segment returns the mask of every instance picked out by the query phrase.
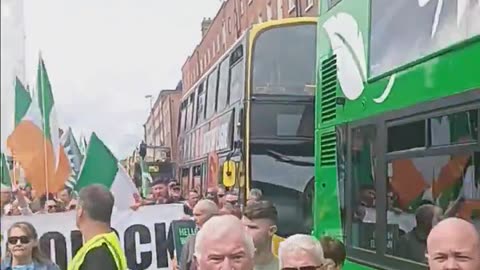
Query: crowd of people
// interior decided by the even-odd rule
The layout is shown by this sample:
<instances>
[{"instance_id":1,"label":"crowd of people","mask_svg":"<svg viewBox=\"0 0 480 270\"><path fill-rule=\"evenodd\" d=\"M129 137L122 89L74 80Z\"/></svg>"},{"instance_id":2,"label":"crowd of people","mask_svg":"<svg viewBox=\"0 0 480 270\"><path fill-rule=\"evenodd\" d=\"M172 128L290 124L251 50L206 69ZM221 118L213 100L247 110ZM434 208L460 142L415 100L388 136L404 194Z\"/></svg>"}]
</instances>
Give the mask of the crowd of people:
<instances>
[{"instance_id":1,"label":"crowd of people","mask_svg":"<svg viewBox=\"0 0 480 270\"><path fill-rule=\"evenodd\" d=\"M141 199L134 208L152 204L183 203L186 216L194 220L198 230L188 238L179 257L172 267L179 270L202 270L225 269L252 270L325 270L342 269L346 258L346 250L344 244L337 239L330 237L316 238L310 235L297 234L289 237L279 244L278 257L273 254L272 240L277 230L278 211L271 202L262 199L262 191L254 189L250 191L245 207L240 207L238 194L234 191L227 191L222 187L208 189L204 199L196 190L191 190L184 201L177 184L162 180L152 183L152 192L147 198ZM47 198L42 200L48 201L55 199L56 205L66 205L61 211L68 211L70 205L75 205L76 223L84 238L85 243L68 265L68 270L112 269L127 270L127 262L116 234L111 229L111 220L114 202L114 197L108 189L100 185L91 185L81 190L74 204L66 195L60 193L53 199ZM455 269L468 270L480 270L480 237L473 224L458 218L447 218L436 223L427 236L425 257L431 270ZM58 270L57 266L41 253L36 229L28 222L20 222L12 225L7 232L7 253L2 262L1 270L25 269L30 270ZM32 199L22 190L16 190L17 200L21 202Z\"/></svg>"}]
</instances>

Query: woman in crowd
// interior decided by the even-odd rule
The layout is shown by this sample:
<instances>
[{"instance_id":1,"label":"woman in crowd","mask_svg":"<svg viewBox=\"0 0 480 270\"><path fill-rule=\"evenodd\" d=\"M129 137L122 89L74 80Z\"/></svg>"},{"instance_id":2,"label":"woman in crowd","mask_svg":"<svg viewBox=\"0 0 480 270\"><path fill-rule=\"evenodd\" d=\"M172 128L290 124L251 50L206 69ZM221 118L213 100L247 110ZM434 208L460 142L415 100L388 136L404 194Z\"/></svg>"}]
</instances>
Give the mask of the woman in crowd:
<instances>
[{"instance_id":1,"label":"woman in crowd","mask_svg":"<svg viewBox=\"0 0 480 270\"><path fill-rule=\"evenodd\" d=\"M48 259L47 257L43 256L40 250L37 232L31 223L25 222L17 222L8 229L7 236L7 253L1 264L1 270L59 270L59 267Z\"/></svg>"}]
</instances>

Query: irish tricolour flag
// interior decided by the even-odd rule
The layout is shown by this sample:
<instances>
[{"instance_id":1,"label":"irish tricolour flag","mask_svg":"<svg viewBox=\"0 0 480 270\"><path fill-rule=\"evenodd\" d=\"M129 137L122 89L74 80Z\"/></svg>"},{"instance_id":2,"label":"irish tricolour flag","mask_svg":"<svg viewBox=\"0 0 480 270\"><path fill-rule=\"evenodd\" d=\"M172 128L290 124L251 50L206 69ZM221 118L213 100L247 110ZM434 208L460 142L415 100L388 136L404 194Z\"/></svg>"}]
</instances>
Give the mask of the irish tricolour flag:
<instances>
[{"instance_id":1,"label":"irish tricolour flag","mask_svg":"<svg viewBox=\"0 0 480 270\"><path fill-rule=\"evenodd\" d=\"M43 60L40 56L37 78L37 88L25 114L19 122L19 114L15 114L18 122L14 130L7 140L7 146L10 150L15 161L19 163L24 172L26 178L35 190L40 194L47 192L56 192L62 189L70 173L70 168L68 159L60 142L58 124L56 118L56 113L51 85L47 73ZM17 104L16 110L25 109Z\"/></svg>"},{"instance_id":2,"label":"irish tricolour flag","mask_svg":"<svg viewBox=\"0 0 480 270\"><path fill-rule=\"evenodd\" d=\"M95 133L93 133L88 144L82 167L75 187L78 192L82 188L92 184L101 184L109 188L115 197L115 207L119 210L129 209L135 202L135 197L138 196L138 192L132 180L116 158L108 148L98 137Z\"/></svg>"}]
</instances>

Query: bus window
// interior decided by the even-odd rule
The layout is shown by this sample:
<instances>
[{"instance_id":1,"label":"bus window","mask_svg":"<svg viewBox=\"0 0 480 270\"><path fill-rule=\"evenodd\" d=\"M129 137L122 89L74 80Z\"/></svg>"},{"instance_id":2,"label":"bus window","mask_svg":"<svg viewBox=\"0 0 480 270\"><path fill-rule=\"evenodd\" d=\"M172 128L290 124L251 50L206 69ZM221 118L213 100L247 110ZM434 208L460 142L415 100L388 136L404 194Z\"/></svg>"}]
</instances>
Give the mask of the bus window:
<instances>
[{"instance_id":1,"label":"bus window","mask_svg":"<svg viewBox=\"0 0 480 270\"><path fill-rule=\"evenodd\" d=\"M217 111L221 112L225 108L228 103L229 89L229 59L227 58L221 63L219 71L218 96L217 107Z\"/></svg>"},{"instance_id":2,"label":"bus window","mask_svg":"<svg viewBox=\"0 0 480 270\"><path fill-rule=\"evenodd\" d=\"M430 145L434 146L445 145L474 142L478 140L478 110L469 110L471 111L462 112L429 119L430 141Z\"/></svg>"},{"instance_id":3,"label":"bus window","mask_svg":"<svg viewBox=\"0 0 480 270\"><path fill-rule=\"evenodd\" d=\"M181 171L182 182L181 183L183 193L184 197L186 195L188 195L188 191L190 190L189 181L189 168L183 168Z\"/></svg>"},{"instance_id":4,"label":"bus window","mask_svg":"<svg viewBox=\"0 0 480 270\"><path fill-rule=\"evenodd\" d=\"M252 138L257 137L271 138L278 137L313 137L314 131L314 109L313 104L303 104L299 103L295 104L268 104L254 103L252 106L251 134Z\"/></svg>"},{"instance_id":5,"label":"bus window","mask_svg":"<svg viewBox=\"0 0 480 270\"><path fill-rule=\"evenodd\" d=\"M273 28L261 33L255 42L253 52L253 72L252 76L253 80L252 90L253 94L270 94L293 95L314 95L308 86L315 84L316 38L316 24L303 24L293 26ZM301 43L301 48L297 45Z\"/></svg>"},{"instance_id":6,"label":"bus window","mask_svg":"<svg viewBox=\"0 0 480 270\"><path fill-rule=\"evenodd\" d=\"M376 198L374 166L375 157L374 144L376 137L376 127L372 125L360 127L352 130L351 145L351 162L352 166L351 177L352 192L351 197L352 218L351 231L352 235L350 241L352 246L370 250L376 250L375 231L376 221Z\"/></svg>"},{"instance_id":7,"label":"bus window","mask_svg":"<svg viewBox=\"0 0 480 270\"><path fill-rule=\"evenodd\" d=\"M206 115L206 119L209 119L215 112L216 103L217 95L216 97L217 91L217 80L218 74L217 69L214 69L208 78L207 93L207 98Z\"/></svg>"},{"instance_id":8,"label":"bus window","mask_svg":"<svg viewBox=\"0 0 480 270\"><path fill-rule=\"evenodd\" d=\"M230 92L229 103L231 104L237 101L242 98L244 92L245 76L244 61L240 59L240 62L238 62L231 67L230 72Z\"/></svg>"}]
</instances>

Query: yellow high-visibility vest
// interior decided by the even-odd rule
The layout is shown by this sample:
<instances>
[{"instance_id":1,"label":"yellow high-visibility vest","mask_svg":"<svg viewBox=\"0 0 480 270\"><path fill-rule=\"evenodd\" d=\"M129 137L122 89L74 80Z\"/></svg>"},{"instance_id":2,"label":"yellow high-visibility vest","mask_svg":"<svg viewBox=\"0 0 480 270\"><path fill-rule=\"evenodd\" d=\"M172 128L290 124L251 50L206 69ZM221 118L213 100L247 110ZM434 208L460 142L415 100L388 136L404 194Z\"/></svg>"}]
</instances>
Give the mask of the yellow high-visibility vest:
<instances>
[{"instance_id":1,"label":"yellow high-visibility vest","mask_svg":"<svg viewBox=\"0 0 480 270\"><path fill-rule=\"evenodd\" d=\"M105 244L108 248L113 257L118 270L127 270L127 262L116 234L113 232L110 233L97 235L85 243L76 254L69 265L67 270L79 270L84 261L86 256L88 252L95 248L99 247Z\"/></svg>"}]
</instances>

